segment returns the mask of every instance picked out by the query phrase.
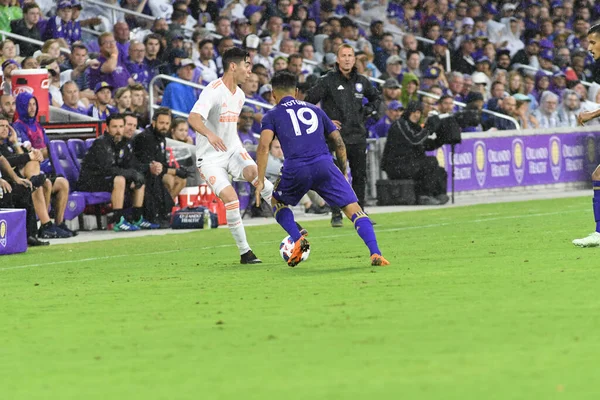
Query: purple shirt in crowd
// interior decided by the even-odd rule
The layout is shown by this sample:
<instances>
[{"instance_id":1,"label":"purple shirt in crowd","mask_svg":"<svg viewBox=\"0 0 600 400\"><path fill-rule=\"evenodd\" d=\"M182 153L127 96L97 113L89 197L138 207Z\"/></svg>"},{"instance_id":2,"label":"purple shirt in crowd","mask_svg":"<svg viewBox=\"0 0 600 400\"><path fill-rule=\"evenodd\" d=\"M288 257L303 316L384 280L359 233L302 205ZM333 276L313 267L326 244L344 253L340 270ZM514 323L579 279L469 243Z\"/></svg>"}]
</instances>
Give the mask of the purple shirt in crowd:
<instances>
[{"instance_id":1,"label":"purple shirt in crowd","mask_svg":"<svg viewBox=\"0 0 600 400\"><path fill-rule=\"evenodd\" d=\"M94 88L98 83L102 82L106 82L110 85L116 89L128 85L128 79L130 78L130 74L124 64L118 62L116 69L112 73L106 74L102 73L101 70L102 65L108 60L101 54L97 59L100 63L100 66L96 69L89 68L89 82L90 88Z\"/></svg>"}]
</instances>

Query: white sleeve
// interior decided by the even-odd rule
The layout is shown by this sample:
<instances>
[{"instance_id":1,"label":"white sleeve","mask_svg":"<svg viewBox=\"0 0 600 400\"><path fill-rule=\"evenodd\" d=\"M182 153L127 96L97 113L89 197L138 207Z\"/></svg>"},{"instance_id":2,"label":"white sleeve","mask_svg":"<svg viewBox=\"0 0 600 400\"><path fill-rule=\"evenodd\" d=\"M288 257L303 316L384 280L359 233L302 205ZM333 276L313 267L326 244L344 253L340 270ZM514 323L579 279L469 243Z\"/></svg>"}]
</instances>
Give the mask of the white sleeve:
<instances>
[{"instance_id":1,"label":"white sleeve","mask_svg":"<svg viewBox=\"0 0 600 400\"><path fill-rule=\"evenodd\" d=\"M207 119L210 111L215 104L216 100L216 91L209 86L202 90L198 99L194 105L190 113L195 113L201 115L204 120Z\"/></svg>"}]
</instances>

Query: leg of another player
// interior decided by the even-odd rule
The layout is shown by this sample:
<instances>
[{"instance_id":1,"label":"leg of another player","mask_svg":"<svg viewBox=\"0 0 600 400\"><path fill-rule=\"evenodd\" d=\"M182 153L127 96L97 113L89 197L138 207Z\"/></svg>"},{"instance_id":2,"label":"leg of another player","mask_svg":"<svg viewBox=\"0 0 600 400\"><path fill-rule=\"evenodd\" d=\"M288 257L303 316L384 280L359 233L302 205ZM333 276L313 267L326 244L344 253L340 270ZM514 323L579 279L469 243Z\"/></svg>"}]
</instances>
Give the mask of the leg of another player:
<instances>
[{"instance_id":1,"label":"leg of another player","mask_svg":"<svg viewBox=\"0 0 600 400\"><path fill-rule=\"evenodd\" d=\"M345 214L353 223L358 234L368 247L371 255L371 261L372 265L380 266L389 265L390 263L381 255L371 220L362 209L358 203L352 203L342 208L342 210Z\"/></svg>"},{"instance_id":2,"label":"leg of another player","mask_svg":"<svg viewBox=\"0 0 600 400\"><path fill-rule=\"evenodd\" d=\"M592 175L593 187L594 194L593 195L593 209L596 226L595 231L586 237L581 239L575 239L572 243L577 246L582 247L595 247L600 246L600 166L598 166Z\"/></svg>"},{"instance_id":3,"label":"leg of another player","mask_svg":"<svg viewBox=\"0 0 600 400\"><path fill-rule=\"evenodd\" d=\"M245 180L249 182L256 187L257 182L258 178L258 171L256 165L248 165L243 170L243 176ZM261 196L268 204L271 203L272 196L273 190L273 184L265 178L264 183L264 187L261 192Z\"/></svg>"},{"instance_id":4,"label":"leg of another player","mask_svg":"<svg viewBox=\"0 0 600 400\"><path fill-rule=\"evenodd\" d=\"M294 267L299 264L302 260L303 253L309 250L310 245L305 236L300 231L299 225L295 222L292 210L286 205L273 198L272 199L271 203L273 207L274 215L276 220L289 235L294 243L294 248L288 260L288 265Z\"/></svg>"},{"instance_id":5,"label":"leg of another player","mask_svg":"<svg viewBox=\"0 0 600 400\"><path fill-rule=\"evenodd\" d=\"M253 264L262 262L253 253L247 241L239 206L239 200L237 194L231 185L228 185L218 193L219 198L223 201L226 209L226 216L228 227L235 241L241 256L241 264Z\"/></svg>"}]
</instances>

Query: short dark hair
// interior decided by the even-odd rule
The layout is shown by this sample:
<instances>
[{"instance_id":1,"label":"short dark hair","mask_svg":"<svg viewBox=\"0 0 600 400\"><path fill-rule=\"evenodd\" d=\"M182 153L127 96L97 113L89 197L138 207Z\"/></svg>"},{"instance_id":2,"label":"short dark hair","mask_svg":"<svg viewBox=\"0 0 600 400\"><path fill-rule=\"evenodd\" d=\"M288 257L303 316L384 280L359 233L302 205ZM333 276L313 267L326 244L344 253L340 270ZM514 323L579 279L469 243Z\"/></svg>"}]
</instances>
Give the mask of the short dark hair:
<instances>
[{"instance_id":1,"label":"short dark hair","mask_svg":"<svg viewBox=\"0 0 600 400\"><path fill-rule=\"evenodd\" d=\"M76 49L82 49L88 52L88 51L87 47L81 42L79 41L74 43L73 43L71 47L71 51L73 51Z\"/></svg>"},{"instance_id":2,"label":"short dark hair","mask_svg":"<svg viewBox=\"0 0 600 400\"><path fill-rule=\"evenodd\" d=\"M10 125L11 121L10 118L5 114L4 113L0 113L0 120L6 120Z\"/></svg>"},{"instance_id":3,"label":"short dark hair","mask_svg":"<svg viewBox=\"0 0 600 400\"><path fill-rule=\"evenodd\" d=\"M61 94L64 94L64 90L65 86L69 84L74 84L79 90L79 88L75 82L71 80L70 80L66 82L60 87L60 90Z\"/></svg>"},{"instance_id":4,"label":"short dark hair","mask_svg":"<svg viewBox=\"0 0 600 400\"><path fill-rule=\"evenodd\" d=\"M140 118L140 116L136 113L129 111L127 111L122 114L124 118L128 117L132 117L137 119L138 121Z\"/></svg>"},{"instance_id":5,"label":"short dark hair","mask_svg":"<svg viewBox=\"0 0 600 400\"><path fill-rule=\"evenodd\" d=\"M589 35L594 34L599 34L600 36L600 23L594 25L589 29L587 34Z\"/></svg>"},{"instance_id":6,"label":"short dark hair","mask_svg":"<svg viewBox=\"0 0 600 400\"><path fill-rule=\"evenodd\" d=\"M276 73L272 79L271 83L273 90L286 90L284 91L295 89L297 86L297 77L293 74L287 71L283 70Z\"/></svg>"},{"instance_id":7,"label":"short dark hair","mask_svg":"<svg viewBox=\"0 0 600 400\"><path fill-rule=\"evenodd\" d=\"M187 17L188 14L187 11L180 10L178 9L174 9L172 14L171 19L172 21L176 21L181 19L185 17Z\"/></svg>"},{"instance_id":8,"label":"short dark hair","mask_svg":"<svg viewBox=\"0 0 600 400\"><path fill-rule=\"evenodd\" d=\"M243 61L249 58L249 53L245 50L235 47L234 47L225 51L222 58L223 64L223 68L225 72L228 71L231 63L238 64Z\"/></svg>"},{"instance_id":9,"label":"short dark hair","mask_svg":"<svg viewBox=\"0 0 600 400\"><path fill-rule=\"evenodd\" d=\"M161 45L162 47L161 40L161 36L157 34L153 33L150 34L148 34L144 39L142 44L147 45L147 43L150 39L154 39L158 41Z\"/></svg>"},{"instance_id":10,"label":"short dark hair","mask_svg":"<svg viewBox=\"0 0 600 400\"><path fill-rule=\"evenodd\" d=\"M204 39L199 42L198 47L199 51L205 44L209 43L213 44L214 47L214 43L212 39L207 39L209 38L205 39Z\"/></svg>"},{"instance_id":11,"label":"short dark hair","mask_svg":"<svg viewBox=\"0 0 600 400\"><path fill-rule=\"evenodd\" d=\"M292 59L299 59L303 60L303 56L299 53L292 53L288 58L288 62L291 62Z\"/></svg>"},{"instance_id":12,"label":"short dark hair","mask_svg":"<svg viewBox=\"0 0 600 400\"><path fill-rule=\"evenodd\" d=\"M351 0L345 3L344 7L347 13L349 13L351 9L352 11L358 3L358 1L356 0Z\"/></svg>"},{"instance_id":13,"label":"short dark hair","mask_svg":"<svg viewBox=\"0 0 600 400\"><path fill-rule=\"evenodd\" d=\"M406 60L408 60L413 54L417 54L420 57L419 51L415 50L409 50L406 54Z\"/></svg>"},{"instance_id":14,"label":"short dark hair","mask_svg":"<svg viewBox=\"0 0 600 400\"><path fill-rule=\"evenodd\" d=\"M125 123L125 119L124 115L119 113L114 113L116 114L111 114L107 117L106 122L107 126L110 126L110 123L114 120L123 120L123 123Z\"/></svg>"},{"instance_id":15,"label":"short dark hair","mask_svg":"<svg viewBox=\"0 0 600 400\"><path fill-rule=\"evenodd\" d=\"M170 109L166 107L159 107L154 113L152 117L152 121L156 121L160 115L166 115L172 118L172 114Z\"/></svg>"},{"instance_id":16,"label":"short dark hair","mask_svg":"<svg viewBox=\"0 0 600 400\"><path fill-rule=\"evenodd\" d=\"M36 8L40 9L40 7L37 3L33 2L34 3L28 3L24 5L23 6L23 14L25 14L30 10Z\"/></svg>"},{"instance_id":17,"label":"short dark hair","mask_svg":"<svg viewBox=\"0 0 600 400\"><path fill-rule=\"evenodd\" d=\"M252 68L252 73L256 73L257 70L262 69L267 70L267 67L262 64L258 63L256 64L254 64Z\"/></svg>"},{"instance_id":18,"label":"short dark hair","mask_svg":"<svg viewBox=\"0 0 600 400\"><path fill-rule=\"evenodd\" d=\"M314 50L314 45L310 42L302 42L300 45L299 49L299 53L303 53L304 48L308 46L312 46Z\"/></svg>"}]
</instances>

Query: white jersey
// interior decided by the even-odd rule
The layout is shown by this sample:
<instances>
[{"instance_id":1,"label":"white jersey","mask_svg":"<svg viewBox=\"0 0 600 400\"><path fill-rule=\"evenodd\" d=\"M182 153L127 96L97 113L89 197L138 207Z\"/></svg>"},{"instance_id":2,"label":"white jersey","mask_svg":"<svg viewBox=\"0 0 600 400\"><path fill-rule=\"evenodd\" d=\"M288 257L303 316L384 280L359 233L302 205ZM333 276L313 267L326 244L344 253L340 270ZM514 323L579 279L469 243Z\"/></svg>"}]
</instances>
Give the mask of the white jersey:
<instances>
[{"instance_id":1,"label":"white jersey","mask_svg":"<svg viewBox=\"0 0 600 400\"><path fill-rule=\"evenodd\" d=\"M237 126L238 119L245 101L245 93L237 86L234 94L228 89L222 79L217 79L209 84L201 93L191 112L199 114L203 118L205 126L222 139L228 150L227 153L238 149L242 146L238 135ZM223 152L219 152L210 144L205 136L196 133L196 151L197 159L213 159L225 154Z\"/></svg>"}]
</instances>

